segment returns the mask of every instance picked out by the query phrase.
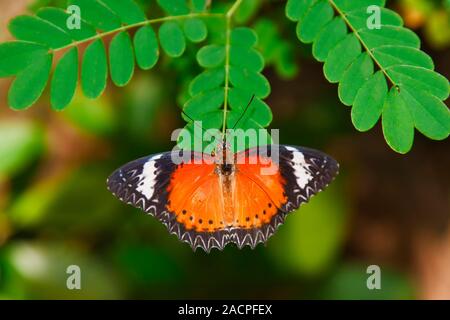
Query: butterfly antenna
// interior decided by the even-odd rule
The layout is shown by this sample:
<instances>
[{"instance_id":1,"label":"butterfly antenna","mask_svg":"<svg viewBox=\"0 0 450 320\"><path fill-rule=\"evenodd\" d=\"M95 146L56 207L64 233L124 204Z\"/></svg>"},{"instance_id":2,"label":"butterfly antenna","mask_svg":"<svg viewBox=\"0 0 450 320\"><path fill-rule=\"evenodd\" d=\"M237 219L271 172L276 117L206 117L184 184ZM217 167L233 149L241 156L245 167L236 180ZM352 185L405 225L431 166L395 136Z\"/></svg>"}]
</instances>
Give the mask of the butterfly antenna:
<instances>
[{"instance_id":1,"label":"butterfly antenna","mask_svg":"<svg viewBox=\"0 0 450 320\"><path fill-rule=\"evenodd\" d=\"M242 119L245 114L252 103L255 97L255 95L253 94L250 100L245 109L238 120L237 120L232 129L236 129L235 128L237 125Z\"/></svg>"},{"instance_id":2,"label":"butterfly antenna","mask_svg":"<svg viewBox=\"0 0 450 320\"><path fill-rule=\"evenodd\" d=\"M203 127L198 125L196 121L191 117L183 110L181 110L182 114L186 116L187 118L191 120L191 122L201 130L202 134L204 133L204 129ZM207 132L206 132L211 139L213 137Z\"/></svg>"},{"instance_id":3,"label":"butterfly antenna","mask_svg":"<svg viewBox=\"0 0 450 320\"><path fill-rule=\"evenodd\" d=\"M195 120L191 117L183 110L181 110L182 114L184 115L194 123L195 123Z\"/></svg>"}]
</instances>

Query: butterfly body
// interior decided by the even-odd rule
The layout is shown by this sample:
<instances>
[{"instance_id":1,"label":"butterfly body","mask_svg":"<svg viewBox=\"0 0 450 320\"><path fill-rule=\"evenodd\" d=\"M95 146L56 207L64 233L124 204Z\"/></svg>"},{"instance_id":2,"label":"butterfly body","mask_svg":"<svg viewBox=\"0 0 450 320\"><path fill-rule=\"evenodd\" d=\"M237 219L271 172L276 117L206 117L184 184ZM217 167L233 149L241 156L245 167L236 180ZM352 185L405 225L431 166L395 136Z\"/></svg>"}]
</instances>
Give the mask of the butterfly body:
<instances>
[{"instance_id":1,"label":"butterfly body","mask_svg":"<svg viewBox=\"0 0 450 320\"><path fill-rule=\"evenodd\" d=\"M208 252L213 248L223 249L228 243L234 243L240 248L247 245L253 248L259 243L264 243L284 221L287 214L296 209L331 182L338 172L338 165L336 161L322 152L306 148L274 145L254 148L233 154L226 144L218 146L215 153L209 154L187 151L175 151L149 156L129 163L114 172L108 179L108 189L122 201L132 205L157 218L166 225L170 233L176 234L181 241L186 242L194 249L201 248Z\"/></svg>"}]
</instances>

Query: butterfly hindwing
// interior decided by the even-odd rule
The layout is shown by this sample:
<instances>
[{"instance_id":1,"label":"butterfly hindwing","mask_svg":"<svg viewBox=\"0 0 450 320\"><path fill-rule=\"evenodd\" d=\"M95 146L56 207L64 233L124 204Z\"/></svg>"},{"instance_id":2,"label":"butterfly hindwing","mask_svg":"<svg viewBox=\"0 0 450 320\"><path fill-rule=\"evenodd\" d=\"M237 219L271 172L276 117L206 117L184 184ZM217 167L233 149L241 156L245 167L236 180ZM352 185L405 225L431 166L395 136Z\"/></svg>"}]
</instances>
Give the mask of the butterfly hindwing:
<instances>
[{"instance_id":1,"label":"butterfly hindwing","mask_svg":"<svg viewBox=\"0 0 450 320\"><path fill-rule=\"evenodd\" d=\"M216 166L213 161L209 161L210 155L203 155L206 161L202 161L195 163L185 163L177 167L172 174L171 181L167 188L168 194L167 209L176 216L176 220L178 227L173 227L180 229L180 239L190 244L193 249L200 248L208 252L213 248L223 249L225 245L229 242L229 236L226 227L222 189L219 178L216 172Z\"/></svg>"}]
</instances>

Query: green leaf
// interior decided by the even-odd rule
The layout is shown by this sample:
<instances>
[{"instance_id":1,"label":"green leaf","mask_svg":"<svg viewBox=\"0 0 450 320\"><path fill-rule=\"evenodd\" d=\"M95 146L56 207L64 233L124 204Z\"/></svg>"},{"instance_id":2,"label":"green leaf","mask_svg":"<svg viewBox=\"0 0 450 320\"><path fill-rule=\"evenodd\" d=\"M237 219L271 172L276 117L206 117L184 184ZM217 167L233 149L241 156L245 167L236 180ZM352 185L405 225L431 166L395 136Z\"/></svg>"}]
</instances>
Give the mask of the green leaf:
<instances>
[{"instance_id":1,"label":"green leaf","mask_svg":"<svg viewBox=\"0 0 450 320\"><path fill-rule=\"evenodd\" d=\"M347 28L344 22L341 18L337 17L327 24L318 35L316 39L313 44L313 54L315 58L319 61L324 62L327 58L330 51L341 41L342 41L347 34Z\"/></svg>"},{"instance_id":2,"label":"green leaf","mask_svg":"<svg viewBox=\"0 0 450 320\"><path fill-rule=\"evenodd\" d=\"M71 38L65 31L43 19L33 16L18 16L9 22L9 29L12 35L18 39L21 40L33 42L45 45L51 48L59 48L71 43Z\"/></svg>"},{"instance_id":3,"label":"green leaf","mask_svg":"<svg viewBox=\"0 0 450 320\"><path fill-rule=\"evenodd\" d=\"M361 44L353 34L349 34L332 49L329 54L324 66L324 72L325 76L329 82L334 83L339 82L342 78L346 70L351 63L360 55L361 51Z\"/></svg>"},{"instance_id":4,"label":"green leaf","mask_svg":"<svg viewBox=\"0 0 450 320\"><path fill-rule=\"evenodd\" d=\"M251 98L251 94L236 88L231 88L229 94L229 102L230 108L227 113L227 128L233 128L234 130L227 138L227 142L230 143L230 148L233 152L237 152L254 147L273 143L268 131L263 129L272 122L272 113L268 105L256 97L249 106L246 112L244 112L247 105Z\"/></svg>"},{"instance_id":5,"label":"green leaf","mask_svg":"<svg viewBox=\"0 0 450 320\"><path fill-rule=\"evenodd\" d=\"M184 105L183 109L188 115L194 119L198 120L202 114L208 113L208 112L220 109L220 108L224 101L224 93L223 89L214 89L197 95L192 98Z\"/></svg>"},{"instance_id":6,"label":"green leaf","mask_svg":"<svg viewBox=\"0 0 450 320\"><path fill-rule=\"evenodd\" d=\"M349 20L351 25L357 30L367 29L367 24L369 15L367 13L367 6L351 11L346 14L347 19ZM384 28L386 26L395 26L399 27L403 26L403 21L400 15L393 11L382 7L380 7L380 14L381 28Z\"/></svg>"},{"instance_id":7,"label":"green leaf","mask_svg":"<svg viewBox=\"0 0 450 320\"><path fill-rule=\"evenodd\" d=\"M264 60L262 56L259 52L252 48L246 48L238 46L232 46L230 49L230 64L244 69L248 69L254 72L258 73L262 71L264 67Z\"/></svg>"},{"instance_id":8,"label":"green leaf","mask_svg":"<svg viewBox=\"0 0 450 320\"><path fill-rule=\"evenodd\" d=\"M87 23L83 20L81 20L79 29L71 29L67 28L67 21L70 15L62 9L58 8L46 7L48 8L42 8L37 12L37 16L53 24L66 32L72 39L77 41L86 39L96 35L96 31L94 27Z\"/></svg>"},{"instance_id":9,"label":"green leaf","mask_svg":"<svg viewBox=\"0 0 450 320\"><path fill-rule=\"evenodd\" d=\"M300 40L306 43L311 43L318 35L322 29L328 22L332 20L333 16L333 10L327 1L320 0L308 11L302 19L297 25L297 35Z\"/></svg>"},{"instance_id":10,"label":"green leaf","mask_svg":"<svg viewBox=\"0 0 450 320\"><path fill-rule=\"evenodd\" d=\"M82 89L86 96L93 99L96 98L102 94L106 87L108 70L106 54L104 43L100 38L90 44L85 51L82 66L81 78L82 82Z\"/></svg>"},{"instance_id":11,"label":"green leaf","mask_svg":"<svg viewBox=\"0 0 450 320\"><path fill-rule=\"evenodd\" d=\"M387 126L385 134L388 144L398 152L407 152L411 147L413 139L410 128L411 123L425 135L433 139L445 139L448 135L448 110L443 102L449 97L449 84L446 78L434 71L434 63L428 55L420 50L420 38L412 31L403 27L402 18L396 13L384 7L385 0L315 0L288 0L286 7L286 14L292 21L299 21L297 25L297 36L303 42L313 42L313 54L316 59L324 62L324 73L327 80L333 83L339 82L339 98L346 105L352 106L352 122L359 131L366 131L373 127L377 122L381 114L387 113L385 122ZM379 6L381 15L381 28L371 28L368 23L371 13L367 11L369 6ZM399 125L399 129L395 130L389 126L395 117L402 114L406 116L405 121ZM391 91L389 99L385 99L390 87L401 93L400 97ZM337 17L332 20L328 9L328 5L332 6ZM375 64L380 71L373 75ZM404 109L410 110L409 118ZM408 129L405 134L400 131L404 129ZM399 134L398 140L394 135Z\"/></svg>"},{"instance_id":12,"label":"green leaf","mask_svg":"<svg viewBox=\"0 0 450 320\"><path fill-rule=\"evenodd\" d=\"M60 60L54 72L51 85L51 105L54 110L61 110L71 103L74 96L78 80L78 50L75 46L67 52Z\"/></svg>"},{"instance_id":13,"label":"green leaf","mask_svg":"<svg viewBox=\"0 0 450 320\"><path fill-rule=\"evenodd\" d=\"M206 8L207 4L207 0L192 0L192 4L196 12L203 12Z\"/></svg>"},{"instance_id":14,"label":"green leaf","mask_svg":"<svg viewBox=\"0 0 450 320\"><path fill-rule=\"evenodd\" d=\"M235 67L230 67L230 82L236 87L246 91L250 93L255 94L256 97L264 99L270 94L270 85L268 81L264 76L259 73L253 72L249 70L245 70Z\"/></svg>"},{"instance_id":15,"label":"green leaf","mask_svg":"<svg viewBox=\"0 0 450 320\"><path fill-rule=\"evenodd\" d=\"M391 45L402 46L406 46L414 48L420 48L420 38L413 32L411 30L400 27L392 26L384 26L380 29L368 30L369 29L361 30L359 34L364 43L370 48L376 48L382 46Z\"/></svg>"},{"instance_id":16,"label":"green leaf","mask_svg":"<svg viewBox=\"0 0 450 320\"><path fill-rule=\"evenodd\" d=\"M214 89L223 85L225 78L225 71L223 67L207 70L202 73L192 80L189 87L189 95L194 96L204 91L208 91Z\"/></svg>"},{"instance_id":17,"label":"green leaf","mask_svg":"<svg viewBox=\"0 0 450 320\"><path fill-rule=\"evenodd\" d=\"M360 88L365 84L368 79L374 72L374 65L372 60L367 53L363 53L353 62L345 72L339 85L339 97L342 102L346 105L351 106L353 103Z\"/></svg>"},{"instance_id":18,"label":"green leaf","mask_svg":"<svg viewBox=\"0 0 450 320\"><path fill-rule=\"evenodd\" d=\"M427 54L420 50L415 48L404 46L397 46L387 45L373 49L373 55L382 66L386 69L396 65L406 65L422 67L427 69L434 70L434 64L431 58Z\"/></svg>"},{"instance_id":19,"label":"green leaf","mask_svg":"<svg viewBox=\"0 0 450 320\"><path fill-rule=\"evenodd\" d=\"M168 14L171 15L185 15L189 13L189 8L187 5L186 0L157 0L158 5Z\"/></svg>"},{"instance_id":20,"label":"green leaf","mask_svg":"<svg viewBox=\"0 0 450 320\"><path fill-rule=\"evenodd\" d=\"M191 18L193 19L187 19L184 23L184 31L187 38L191 41L195 43L200 42L206 39L207 35L207 28L205 24L202 20L195 18Z\"/></svg>"},{"instance_id":21,"label":"green leaf","mask_svg":"<svg viewBox=\"0 0 450 320\"><path fill-rule=\"evenodd\" d=\"M450 132L450 110L441 100L420 90L409 91L408 89L402 88L400 94L405 103L413 116L415 125L419 131L430 139L443 140L449 136Z\"/></svg>"},{"instance_id":22,"label":"green leaf","mask_svg":"<svg viewBox=\"0 0 450 320\"><path fill-rule=\"evenodd\" d=\"M213 68L223 64L225 60L225 47L221 45L208 45L203 47L198 51L197 56L197 60L200 65L205 68Z\"/></svg>"},{"instance_id":23,"label":"green leaf","mask_svg":"<svg viewBox=\"0 0 450 320\"><path fill-rule=\"evenodd\" d=\"M334 0L334 2L339 9L345 12L349 12L355 10L363 8L367 10L367 7L374 5L381 7L385 6L385 0L356 0L358 1L352 0Z\"/></svg>"},{"instance_id":24,"label":"green leaf","mask_svg":"<svg viewBox=\"0 0 450 320\"><path fill-rule=\"evenodd\" d=\"M151 69L155 66L159 58L159 50L158 41L155 33L150 26L144 26L137 31L135 35L134 40L135 51L137 63L139 67L145 70Z\"/></svg>"},{"instance_id":25,"label":"green leaf","mask_svg":"<svg viewBox=\"0 0 450 320\"><path fill-rule=\"evenodd\" d=\"M180 135L177 140L177 146L182 149L187 150L192 150L200 152L203 152L205 147L210 143L210 139L213 138L210 134L203 134L198 126L194 125L189 119L185 119L188 123L184 129L188 131L190 135L189 139L185 140L181 134ZM220 135L220 131L217 129L221 127L223 116L223 112L220 110L210 111L197 115L196 121L201 121L203 131L210 129L216 129L218 134Z\"/></svg>"},{"instance_id":26,"label":"green leaf","mask_svg":"<svg viewBox=\"0 0 450 320\"><path fill-rule=\"evenodd\" d=\"M185 38L183 32L178 23L170 21L168 22L164 22L161 26L159 30L159 37L161 45L166 54L171 57L177 57L181 56L184 52L186 48L186 43Z\"/></svg>"},{"instance_id":27,"label":"green leaf","mask_svg":"<svg viewBox=\"0 0 450 320\"><path fill-rule=\"evenodd\" d=\"M437 97L442 100L448 99L449 93L449 83L447 79L439 74L428 69L413 66L402 65L392 66L386 70L395 83L402 88L410 88L424 91Z\"/></svg>"},{"instance_id":28,"label":"green leaf","mask_svg":"<svg viewBox=\"0 0 450 320\"><path fill-rule=\"evenodd\" d=\"M13 41L9 42L5 42L0 44L0 77L8 77L16 74L23 70L32 63L42 57L47 55L48 51L44 46L33 43L20 41Z\"/></svg>"},{"instance_id":29,"label":"green leaf","mask_svg":"<svg viewBox=\"0 0 450 320\"><path fill-rule=\"evenodd\" d=\"M356 129L363 132L371 129L377 122L382 112L388 92L388 89L386 81L381 71L379 71L369 78L369 79L358 92L354 102L351 115L352 117L352 121Z\"/></svg>"},{"instance_id":30,"label":"green leaf","mask_svg":"<svg viewBox=\"0 0 450 320\"><path fill-rule=\"evenodd\" d=\"M255 98L246 113L244 114L245 109L248 102L251 98L251 93L235 88L231 88L229 94L229 101L231 109L227 117L227 128L245 129L261 129L267 127L273 119L271 110L267 104L258 98ZM242 116L242 118L236 126L236 124L240 117Z\"/></svg>"},{"instance_id":31,"label":"green leaf","mask_svg":"<svg viewBox=\"0 0 450 320\"><path fill-rule=\"evenodd\" d=\"M209 125L216 129L222 127L222 121L226 121L225 126L233 127L242 114L252 95L256 96L252 104L239 122L237 129L247 129L251 128L258 129L266 127L272 121L272 114L269 107L260 98L266 98L270 93L270 85L266 78L260 73L264 67L264 57L253 47L257 44L258 38L256 32L248 28L236 28L225 33L229 35L229 56L226 60L227 53L224 44L213 44L205 46L198 51L197 56L198 63L203 67L208 69L190 82L189 93L192 97L185 107L186 112L194 119L207 119ZM257 143L266 143L272 140L266 131L266 137ZM232 140L230 142L234 151L243 146L236 146ZM227 108L220 109L224 102L227 94ZM178 145L183 148L187 147L183 141ZM225 85L229 90L226 90L224 86L225 79L229 82ZM217 43L224 43L223 39L218 39ZM188 130L194 129L191 125L187 125ZM184 120L189 121L185 115ZM196 117L191 115L196 112ZM198 150L198 146L193 149Z\"/></svg>"},{"instance_id":32,"label":"green leaf","mask_svg":"<svg viewBox=\"0 0 450 320\"><path fill-rule=\"evenodd\" d=\"M307 12L313 4L314 4L319 0L289 0L287 1L286 10L286 15L289 19L293 21L297 21L301 19Z\"/></svg>"},{"instance_id":33,"label":"green leaf","mask_svg":"<svg viewBox=\"0 0 450 320\"><path fill-rule=\"evenodd\" d=\"M404 101L396 88L392 88L386 100L386 102L383 108L382 119L383 133L387 142L392 149L402 154L409 152L412 147L414 138L414 122L410 112Z\"/></svg>"},{"instance_id":34,"label":"green leaf","mask_svg":"<svg viewBox=\"0 0 450 320\"><path fill-rule=\"evenodd\" d=\"M133 47L130 36L127 32L120 32L113 38L110 44L109 52L110 56L110 63L111 77L113 82L118 86L125 86L131 79L133 75L134 71L134 56Z\"/></svg>"},{"instance_id":35,"label":"green leaf","mask_svg":"<svg viewBox=\"0 0 450 320\"><path fill-rule=\"evenodd\" d=\"M104 4L113 12L119 17L124 24L135 24L146 20L147 19L145 14L142 10L134 0L102 0L103 5Z\"/></svg>"},{"instance_id":36,"label":"green leaf","mask_svg":"<svg viewBox=\"0 0 450 320\"><path fill-rule=\"evenodd\" d=\"M208 111L197 115L196 121L200 121L202 125L203 130L213 129L217 129L221 127L222 122L223 118L223 112L220 110L215 110L211 111ZM189 122L186 127L190 132L194 132L195 128L195 125L191 122ZM203 149L199 148L191 148L192 150L196 150L200 151ZM204 135L204 139L208 138L208 135ZM185 119L185 120L190 121L189 119Z\"/></svg>"},{"instance_id":37,"label":"green leaf","mask_svg":"<svg viewBox=\"0 0 450 320\"><path fill-rule=\"evenodd\" d=\"M260 0L245 0L247 1L242 1L238 8L233 16L233 17L237 24L244 24L254 16L262 5L264 3Z\"/></svg>"},{"instance_id":38,"label":"green leaf","mask_svg":"<svg viewBox=\"0 0 450 320\"><path fill-rule=\"evenodd\" d=\"M53 56L51 53L38 58L26 68L19 73L13 83L9 91L8 98L8 102L11 108L18 110L27 108L37 101L37 100L42 94L47 84L51 68Z\"/></svg>"},{"instance_id":39,"label":"green leaf","mask_svg":"<svg viewBox=\"0 0 450 320\"><path fill-rule=\"evenodd\" d=\"M121 27L121 23L120 18L101 2L98 0L69 0L68 3L70 5L75 5L80 7L81 15L84 20L91 24L98 29L104 31L110 31Z\"/></svg>"},{"instance_id":40,"label":"green leaf","mask_svg":"<svg viewBox=\"0 0 450 320\"><path fill-rule=\"evenodd\" d=\"M230 40L230 44L234 46L238 46L247 47L247 48L252 47L256 45L258 40L256 32L249 28L244 27L240 27L238 28L234 28L231 32Z\"/></svg>"}]
</instances>

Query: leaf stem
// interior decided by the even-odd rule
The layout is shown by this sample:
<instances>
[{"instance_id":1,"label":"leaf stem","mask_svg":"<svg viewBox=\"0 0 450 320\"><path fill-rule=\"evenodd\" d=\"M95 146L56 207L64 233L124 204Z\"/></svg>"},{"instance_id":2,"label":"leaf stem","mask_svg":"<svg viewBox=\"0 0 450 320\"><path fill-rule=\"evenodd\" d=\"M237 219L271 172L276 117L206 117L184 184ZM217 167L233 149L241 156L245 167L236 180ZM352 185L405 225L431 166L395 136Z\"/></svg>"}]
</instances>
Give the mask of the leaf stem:
<instances>
[{"instance_id":1,"label":"leaf stem","mask_svg":"<svg viewBox=\"0 0 450 320\"><path fill-rule=\"evenodd\" d=\"M100 33L88 38L81 40L73 42L65 46L55 49L49 50L49 53L53 53L74 47L79 45L85 43L99 39L107 36L112 34L147 25L159 23L169 21L174 21L201 17L208 18L224 18L227 16L221 13L193 13L185 15L171 16L152 19L147 20L133 24L125 25L119 28L112 30Z\"/></svg>"},{"instance_id":2,"label":"leaf stem","mask_svg":"<svg viewBox=\"0 0 450 320\"><path fill-rule=\"evenodd\" d=\"M235 12L241 4L242 2L242 0L237 0L228 11L226 15L228 19L231 19Z\"/></svg>"},{"instance_id":3,"label":"leaf stem","mask_svg":"<svg viewBox=\"0 0 450 320\"><path fill-rule=\"evenodd\" d=\"M228 101L229 89L229 82L230 60L230 50L231 28L232 18L234 14L243 1L241 0L237 0L226 13L226 34L225 57L225 76L224 97L223 120L223 125L222 132L223 138L225 138L225 134L227 123Z\"/></svg>"},{"instance_id":4,"label":"leaf stem","mask_svg":"<svg viewBox=\"0 0 450 320\"><path fill-rule=\"evenodd\" d=\"M369 55L386 77L391 83L394 87L399 87L389 75L386 70L376 58L371 50L364 41L361 37L358 31L353 26L348 19L344 12L335 4L334 0L328 0L330 4L342 18L344 21L355 35Z\"/></svg>"}]
</instances>

